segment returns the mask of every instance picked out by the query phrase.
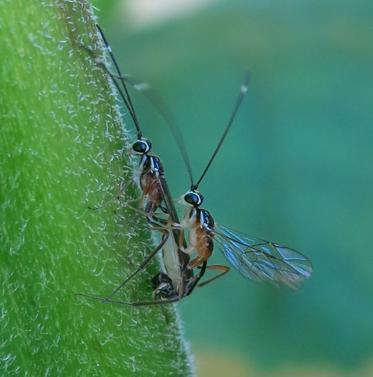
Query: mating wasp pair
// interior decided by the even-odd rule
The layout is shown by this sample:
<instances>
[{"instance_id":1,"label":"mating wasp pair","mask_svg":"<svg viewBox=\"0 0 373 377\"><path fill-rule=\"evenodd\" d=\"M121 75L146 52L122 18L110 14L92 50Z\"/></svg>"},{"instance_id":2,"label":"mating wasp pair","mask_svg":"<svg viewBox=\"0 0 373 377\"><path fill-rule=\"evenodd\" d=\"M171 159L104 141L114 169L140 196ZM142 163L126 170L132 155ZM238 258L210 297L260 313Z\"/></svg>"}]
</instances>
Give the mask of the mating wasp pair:
<instances>
[{"instance_id":1,"label":"mating wasp pair","mask_svg":"<svg viewBox=\"0 0 373 377\"><path fill-rule=\"evenodd\" d=\"M169 126L182 155L190 181L190 186L183 196L182 201L186 208L183 218L179 219L165 176L163 166L159 157L151 153L152 145L150 141L143 137L141 126L128 89L129 81L122 73L113 53L101 28L97 25L98 31L115 69L116 74L111 73L105 64L101 65L114 84L136 128L137 138L132 145L132 152L139 156L139 185L142 191L141 210L147 218L150 228L161 233L161 241L137 268L107 296L80 293L81 296L107 302L135 306L174 303L191 294L196 287L202 287L227 273L231 268L221 265L210 265L209 260L215 247L220 250L230 265L248 279L259 282L266 282L296 288L312 274L312 265L309 259L294 249L272 242L238 233L226 227L217 225L210 212L202 207L204 198L198 189L222 145L231 127L247 91L249 83L249 74L245 77L227 124L215 149L198 180L194 180L188 156L180 129L176 127L172 114L165 106L160 97L154 92L147 96L157 107ZM156 254L161 251L164 270L152 278L153 289L152 299L135 302L127 302L115 299L114 295L136 275L143 270ZM202 279L208 269L217 272L213 277Z\"/></svg>"}]
</instances>

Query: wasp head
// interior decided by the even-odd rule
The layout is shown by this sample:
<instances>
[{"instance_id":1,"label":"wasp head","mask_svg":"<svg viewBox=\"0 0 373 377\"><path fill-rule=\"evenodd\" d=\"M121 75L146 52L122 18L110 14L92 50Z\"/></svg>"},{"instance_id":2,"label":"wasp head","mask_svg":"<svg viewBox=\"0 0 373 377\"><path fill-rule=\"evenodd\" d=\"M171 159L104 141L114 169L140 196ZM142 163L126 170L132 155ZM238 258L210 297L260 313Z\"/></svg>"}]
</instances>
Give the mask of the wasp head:
<instances>
[{"instance_id":1,"label":"wasp head","mask_svg":"<svg viewBox=\"0 0 373 377\"><path fill-rule=\"evenodd\" d=\"M134 142L132 146L132 150L134 153L142 155L148 153L151 149L152 145L150 141L146 139L142 139L142 138Z\"/></svg>"},{"instance_id":2,"label":"wasp head","mask_svg":"<svg viewBox=\"0 0 373 377\"><path fill-rule=\"evenodd\" d=\"M204 198L203 197L200 193L194 190L190 190L184 194L183 199L184 203L185 203L194 207L199 207L202 203Z\"/></svg>"}]
</instances>

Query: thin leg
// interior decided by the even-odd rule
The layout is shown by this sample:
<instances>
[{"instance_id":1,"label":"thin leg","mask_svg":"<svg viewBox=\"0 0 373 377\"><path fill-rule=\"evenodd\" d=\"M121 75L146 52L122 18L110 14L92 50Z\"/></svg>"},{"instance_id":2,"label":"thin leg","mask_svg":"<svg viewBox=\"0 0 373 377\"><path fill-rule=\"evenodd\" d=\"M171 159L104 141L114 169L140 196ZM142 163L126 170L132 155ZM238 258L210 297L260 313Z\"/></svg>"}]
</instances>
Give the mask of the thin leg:
<instances>
[{"instance_id":1,"label":"thin leg","mask_svg":"<svg viewBox=\"0 0 373 377\"><path fill-rule=\"evenodd\" d=\"M197 267L201 265L205 260L203 257L199 256L193 259L193 260L189 262L188 267L188 268L192 269ZM188 247L186 250L186 251L182 250L187 253L188 248L189 249L190 249L190 252L194 250L194 248L190 248Z\"/></svg>"},{"instance_id":2,"label":"thin leg","mask_svg":"<svg viewBox=\"0 0 373 377\"><path fill-rule=\"evenodd\" d=\"M113 296L122 288L141 271L142 271L155 255L156 254L157 254L159 250L161 250L163 246L166 242L169 236L169 232L164 231L164 235L162 240L158 246L144 259L138 268L134 271L119 285L109 295L105 297L101 297L93 295L81 293L76 294L79 296L95 298L98 300L104 301L110 301Z\"/></svg>"},{"instance_id":3,"label":"thin leg","mask_svg":"<svg viewBox=\"0 0 373 377\"><path fill-rule=\"evenodd\" d=\"M226 266L220 265L216 265L206 266L206 262L204 262L199 273L196 278L193 284L186 295L182 297L177 297L169 299L163 300L153 300L133 302L129 302L111 299L109 295L107 298L89 294L76 294L79 296L88 298L106 303L111 303L120 305L133 306L135 307L144 306L161 305L175 303L181 300L182 298L191 294L195 287L202 287L217 279L222 276L230 270L230 268ZM207 269L215 270L219 270L222 272L215 276L199 284L198 283L204 274Z\"/></svg>"},{"instance_id":4,"label":"thin leg","mask_svg":"<svg viewBox=\"0 0 373 377\"><path fill-rule=\"evenodd\" d=\"M164 231L164 235L162 240L159 244L143 261L138 268L127 277L120 285L116 287L113 292L104 298L101 298L105 301L110 299L124 286L135 276L146 267L146 266L156 254L159 250L161 250L164 245L166 242L169 236L169 232L168 231Z\"/></svg>"},{"instance_id":5,"label":"thin leg","mask_svg":"<svg viewBox=\"0 0 373 377\"><path fill-rule=\"evenodd\" d=\"M151 226L151 230L157 230L161 231L166 229L168 232L168 230L172 230L179 229L172 225L167 225L167 220L160 217L154 213L150 215L145 211L142 209L135 207L130 204L127 203L129 202L123 203L121 201L120 205L121 204L123 208L128 208L133 211L147 218L148 222ZM88 209L93 210L98 210L103 208L106 204L115 199L120 199L119 193L118 196L113 198L111 198L102 205L93 207L88 207Z\"/></svg>"},{"instance_id":6,"label":"thin leg","mask_svg":"<svg viewBox=\"0 0 373 377\"><path fill-rule=\"evenodd\" d=\"M98 296L87 294L79 294L81 293L75 295L79 296L84 297L103 302L104 303L110 303L122 305L133 306L137 307L139 306L143 306L160 305L174 303L178 302L181 298L178 297L170 299L164 300L143 301L133 302L129 302L117 300L114 300L109 298L105 298Z\"/></svg>"},{"instance_id":7,"label":"thin leg","mask_svg":"<svg viewBox=\"0 0 373 377\"><path fill-rule=\"evenodd\" d=\"M207 267L207 263L205 260L202 265L203 266L198 267L200 270L198 274L198 275L195 276L195 279L193 283L189 288L188 286L188 290L185 295L185 296L189 296L198 285L199 282L205 273Z\"/></svg>"},{"instance_id":8,"label":"thin leg","mask_svg":"<svg viewBox=\"0 0 373 377\"><path fill-rule=\"evenodd\" d=\"M142 209L138 208L135 207L127 203L121 203L122 207L131 209L133 211L140 214L145 217L146 217L150 225L154 226L154 231L157 226L163 229L164 229L165 225L165 220L159 217L153 213L151 215Z\"/></svg>"},{"instance_id":9,"label":"thin leg","mask_svg":"<svg viewBox=\"0 0 373 377\"><path fill-rule=\"evenodd\" d=\"M147 212L133 206L127 203L120 203L124 208L128 208L135 212L140 213L141 215L146 217L149 224L154 227L153 230L157 230L157 226L160 229L165 226L166 220L162 219L155 214L156 213L148 214ZM117 197L113 197L109 199L102 204L92 207L90 206L86 207L90 210L99 210L105 207L107 204L116 199L120 199L118 195Z\"/></svg>"},{"instance_id":10,"label":"thin leg","mask_svg":"<svg viewBox=\"0 0 373 377\"><path fill-rule=\"evenodd\" d=\"M221 277L230 271L230 268L226 266L222 265L211 265L206 267L208 268L206 269L212 270L216 270L221 271L221 272L211 278L208 279L198 284L197 287L202 287Z\"/></svg>"}]
</instances>

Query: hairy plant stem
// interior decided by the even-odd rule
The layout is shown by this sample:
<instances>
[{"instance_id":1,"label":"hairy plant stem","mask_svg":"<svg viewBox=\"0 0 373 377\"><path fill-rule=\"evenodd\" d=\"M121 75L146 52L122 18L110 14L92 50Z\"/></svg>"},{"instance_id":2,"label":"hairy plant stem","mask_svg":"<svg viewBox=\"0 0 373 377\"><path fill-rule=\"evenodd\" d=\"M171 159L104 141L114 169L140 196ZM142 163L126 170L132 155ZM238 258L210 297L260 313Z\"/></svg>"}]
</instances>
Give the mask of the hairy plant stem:
<instances>
[{"instance_id":1,"label":"hairy plant stem","mask_svg":"<svg viewBox=\"0 0 373 377\"><path fill-rule=\"evenodd\" d=\"M143 218L115 200L120 190L121 201L137 205L138 191L132 181L132 165L129 160L125 134L111 84L107 76L81 46L85 46L102 55L102 47L95 28L91 7L86 1L50 0L40 1L0 0L0 238L1 244L0 265L1 293L0 310L0 369L3 376L188 376L191 372L175 310L172 306L134 308L105 304L77 298L76 292L107 294L138 264L153 246L148 229ZM119 298L135 301L151 298L150 278L160 266L156 263L120 293ZM102 209L92 210L87 208L104 202Z\"/></svg>"}]
</instances>

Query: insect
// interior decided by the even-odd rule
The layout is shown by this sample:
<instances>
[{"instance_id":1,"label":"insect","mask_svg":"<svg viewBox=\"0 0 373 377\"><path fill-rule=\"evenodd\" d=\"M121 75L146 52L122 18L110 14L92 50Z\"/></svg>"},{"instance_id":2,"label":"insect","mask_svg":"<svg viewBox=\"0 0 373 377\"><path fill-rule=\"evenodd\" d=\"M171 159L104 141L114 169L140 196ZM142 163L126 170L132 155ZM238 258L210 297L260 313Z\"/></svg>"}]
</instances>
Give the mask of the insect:
<instances>
[{"instance_id":1,"label":"insect","mask_svg":"<svg viewBox=\"0 0 373 377\"><path fill-rule=\"evenodd\" d=\"M226 227L216 225L214 219L209 211L201 207L204 197L197 189L204 178L221 147L232 125L242 101L247 91L249 77L247 76L243 84L226 127L212 155L198 180L194 181L191 167L187 166L190 179L190 188L183 196L183 202L186 206L186 211L184 217L180 223L174 223L173 226L181 230L178 248L190 256L194 252L198 255L189 262L187 268L192 269L198 267L204 270L211 269L221 271L216 275L203 283L198 284L202 286L218 278L229 271L230 267L219 265L206 265L213 252L215 243L230 264L245 277L258 282L269 282L275 284L282 284L292 288L298 288L303 281L312 275L312 264L308 258L294 249L272 242L238 233ZM184 232L189 234L187 248L182 242ZM176 139L180 149L185 150L185 146L181 144L182 138Z\"/></svg>"},{"instance_id":2,"label":"insect","mask_svg":"<svg viewBox=\"0 0 373 377\"><path fill-rule=\"evenodd\" d=\"M189 242L186 248L180 244L180 249L185 253L190 254L195 251L197 255L187 266L192 269L205 264L212 254L215 244L217 245L231 266L237 270L245 277L258 282L269 282L275 284L282 284L294 288L298 288L300 284L312 274L312 264L308 258L294 249L272 242L238 233L226 227L217 225L209 211L201 207L204 199L198 188L220 149L232 125L246 91L249 78L247 77L243 85L223 134L199 179L195 181L190 173L190 188L183 196L183 203L186 207L186 212L180 224L173 224L189 234ZM229 267L217 265L209 267L222 271L212 279L218 278L229 271ZM187 169L191 173L191 168Z\"/></svg>"},{"instance_id":3,"label":"insect","mask_svg":"<svg viewBox=\"0 0 373 377\"><path fill-rule=\"evenodd\" d=\"M193 251L198 255L186 264L181 265L179 271L183 273L199 269L200 274L183 278L185 288L183 295L177 294L169 275L160 273L152 280L155 288L153 295L157 300L131 303L112 299L112 295L105 298L92 295L90 297L102 301L135 306L175 302L190 294L196 286L201 287L226 274L231 268L221 265L206 265L216 244L232 267L236 269L245 277L255 281L286 285L292 288L298 288L300 284L312 274L312 265L307 257L295 250L272 242L240 234L225 227L216 225L211 213L207 209L201 208L204 199L198 188L220 149L231 127L243 99L247 91L248 75L242 86L227 125L214 151L200 177L195 183L188 158L184 158L191 182L190 188L183 196L183 202L187 207L183 220L179 222L173 222L171 228L180 230L177 248L189 256ZM219 270L218 274L203 282L199 282L206 269ZM181 137L173 130L176 141L184 156L186 152ZM184 233L188 233L188 245L184 240ZM115 292L124 285L123 283Z\"/></svg>"},{"instance_id":4,"label":"insect","mask_svg":"<svg viewBox=\"0 0 373 377\"><path fill-rule=\"evenodd\" d=\"M226 274L231 268L221 265L206 265L212 253L216 244L231 266L240 272L245 277L256 282L267 282L277 285L281 284L295 289L299 287L303 281L312 275L312 264L308 258L299 252L286 246L236 232L226 227L215 224L214 218L208 210L201 207L205 197L197 190L217 155L231 127L248 88L249 76L247 75L243 83L227 124L215 149L198 180L194 181L191 167L187 165L190 181L190 189L183 195L182 200L186 208L185 215L180 223L174 223L173 226L181 230L179 246L180 250L189 255L196 253L196 257L189 262L187 268L192 269L197 268L218 270L219 274L198 285L202 286ZM184 233L188 233L188 244L186 248L182 242ZM181 144L182 138L175 139L180 149L185 151L185 146ZM190 160L184 159L187 164Z\"/></svg>"},{"instance_id":5,"label":"insect","mask_svg":"<svg viewBox=\"0 0 373 377\"><path fill-rule=\"evenodd\" d=\"M169 191L165 178L163 166L158 156L151 154L152 144L149 140L143 137L141 127L127 86L125 77L122 74L116 59L101 27L96 25L115 68L118 76L113 75L110 71L104 64L102 65L114 84L127 109L136 129L137 139L132 145L132 152L140 157L139 168L140 172L139 177L139 183L142 193L141 205L144 209L149 221L152 222L152 218L159 207L166 214L171 210L175 216L176 212L171 200L169 200ZM116 79L119 79L122 87L120 87ZM168 203L163 203L166 199Z\"/></svg>"},{"instance_id":6,"label":"insect","mask_svg":"<svg viewBox=\"0 0 373 377\"><path fill-rule=\"evenodd\" d=\"M175 229L170 232L164 228L168 222L180 222L165 178L163 166L158 156L150 153L152 145L150 141L143 137L140 124L126 83L126 79L122 74L114 55L100 26L96 25L115 68L117 75L112 74L105 64L99 64L110 77L133 121L137 132L137 139L132 145L132 151L140 157L139 171L139 183L142 193L142 205L146 216L151 228L162 232L162 239L155 249L149 254L136 270L127 277L107 298L111 297L125 285L148 264L157 253L162 250L165 262L166 274L160 273L153 278L155 296L166 290L164 280L171 281L173 289L179 296L183 296L185 292L191 290L185 285L193 279L197 282L203 275L203 270L195 277L193 271L186 268L190 259L188 255L179 250L175 238L180 239L179 230ZM157 95L147 97L159 110L168 123L171 116ZM118 85L117 79L122 85ZM82 296L88 295L78 294Z\"/></svg>"}]
</instances>

